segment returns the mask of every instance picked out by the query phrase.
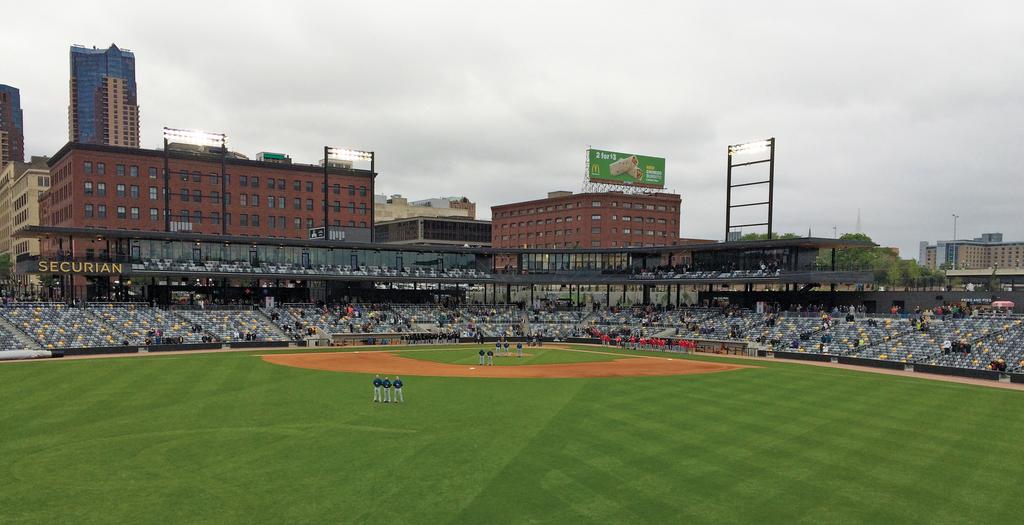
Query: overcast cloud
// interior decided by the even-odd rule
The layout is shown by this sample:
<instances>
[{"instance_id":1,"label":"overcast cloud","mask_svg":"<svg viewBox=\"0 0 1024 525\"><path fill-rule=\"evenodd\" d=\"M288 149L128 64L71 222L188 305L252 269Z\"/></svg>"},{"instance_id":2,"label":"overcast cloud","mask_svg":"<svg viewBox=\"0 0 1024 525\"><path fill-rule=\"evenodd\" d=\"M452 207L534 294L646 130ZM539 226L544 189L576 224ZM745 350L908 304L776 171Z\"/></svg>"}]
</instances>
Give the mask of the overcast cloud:
<instances>
[{"instance_id":1,"label":"overcast cloud","mask_svg":"<svg viewBox=\"0 0 1024 525\"><path fill-rule=\"evenodd\" d=\"M113 43L136 52L143 147L157 147L162 125L227 132L232 148L252 156L259 151L287 152L298 162L315 162L324 144L376 150L379 192L416 198L465 193L488 219L490 205L544 196L548 190L580 190L587 146L666 157L667 187L683 197L683 237L723 238L726 144L777 137L776 230L823 236L853 231L859 207L865 231L881 244L900 247L903 257L916 257L918 240L952 237L952 213L959 213L959 237L1001 230L1009 239L1024 240L1020 153L1024 138L1024 8L1019 2L870 1L850 2L505 2L73 2L19 1L6 6L0 38L0 82L21 88L26 130L26 155L52 154L67 141L68 45L105 46Z\"/></svg>"}]
</instances>

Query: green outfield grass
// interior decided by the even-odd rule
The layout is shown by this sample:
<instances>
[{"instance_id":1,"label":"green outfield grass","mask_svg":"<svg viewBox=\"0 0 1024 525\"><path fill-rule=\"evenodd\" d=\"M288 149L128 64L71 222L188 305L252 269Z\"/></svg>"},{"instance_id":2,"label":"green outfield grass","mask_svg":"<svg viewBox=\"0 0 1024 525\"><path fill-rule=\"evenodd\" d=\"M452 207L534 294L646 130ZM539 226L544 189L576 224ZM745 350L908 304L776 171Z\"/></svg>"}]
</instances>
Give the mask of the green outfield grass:
<instances>
[{"instance_id":1,"label":"green outfield grass","mask_svg":"<svg viewBox=\"0 0 1024 525\"><path fill-rule=\"evenodd\" d=\"M1024 393L789 363L755 362L758 367L714 374L667 377L578 379L481 379L406 377L406 405L372 405L369 376L268 365L253 354L225 353L2 364L0 372L0 523L334 523L338 522L443 523L917 523L1018 523L1024 492Z\"/></svg>"},{"instance_id":2,"label":"green outfield grass","mask_svg":"<svg viewBox=\"0 0 1024 525\"><path fill-rule=\"evenodd\" d=\"M511 355L496 354L494 358L494 366L538 365L543 364L570 363L601 361L609 361L623 357L622 355L612 355L587 351L578 351L564 350L547 347L522 348L525 355L521 358L517 357L514 346L510 348ZM479 351L482 346L474 345L465 347L449 348L444 350L424 351L416 349L399 353L402 357L463 365L475 365L479 363ZM485 346L486 350L493 350L493 344L489 348Z\"/></svg>"}]
</instances>

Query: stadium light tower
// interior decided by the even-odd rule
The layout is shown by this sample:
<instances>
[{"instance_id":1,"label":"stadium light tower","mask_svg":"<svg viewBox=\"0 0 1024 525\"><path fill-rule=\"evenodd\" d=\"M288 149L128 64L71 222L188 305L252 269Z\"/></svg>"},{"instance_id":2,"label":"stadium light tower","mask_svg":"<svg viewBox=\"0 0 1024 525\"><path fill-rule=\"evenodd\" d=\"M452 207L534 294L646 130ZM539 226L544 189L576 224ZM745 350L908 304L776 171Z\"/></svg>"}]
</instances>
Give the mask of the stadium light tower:
<instances>
[{"instance_id":1,"label":"stadium light tower","mask_svg":"<svg viewBox=\"0 0 1024 525\"><path fill-rule=\"evenodd\" d=\"M375 153L372 151L366 151L354 149L324 146L323 171L323 220L324 234L325 238L330 239L329 220L329 191L328 172L329 162L331 159L348 161L354 162L359 161L366 161L370 162L371 182L375 168ZM371 214L369 226L370 234L370 241L373 242L374 236L374 210L371 201L370 212ZM372 191L372 182L371 185L371 199L373 199Z\"/></svg>"},{"instance_id":2,"label":"stadium light tower","mask_svg":"<svg viewBox=\"0 0 1024 525\"><path fill-rule=\"evenodd\" d=\"M227 134L209 132L198 130L191 130L163 127L164 163L164 209L165 231L171 231L170 197L169 184L169 144L173 142L218 148L221 155L221 168L220 173L221 189L220 194L222 235L226 235L228 220L226 205L227 176L226 172L227 144Z\"/></svg>"},{"instance_id":3,"label":"stadium light tower","mask_svg":"<svg viewBox=\"0 0 1024 525\"><path fill-rule=\"evenodd\" d=\"M767 239L772 239L774 172L775 148L775 137L766 139L728 146L727 167L727 194L725 239L728 240L731 229L749 226L767 226ZM732 175L733 168L762 164L767 163L769 167L768 179L738 184L733 184ZM733 208L748 207L767 206L767 222L762 222L734 225L731 221L731 212ZM752 202L732 205L732 191L736 188L759 185L768 184L768 193L766 201ZM735 157L748 155L761 154L767 150L769 157L765 159L734 163Z\"/></svg>"}]
</instances>

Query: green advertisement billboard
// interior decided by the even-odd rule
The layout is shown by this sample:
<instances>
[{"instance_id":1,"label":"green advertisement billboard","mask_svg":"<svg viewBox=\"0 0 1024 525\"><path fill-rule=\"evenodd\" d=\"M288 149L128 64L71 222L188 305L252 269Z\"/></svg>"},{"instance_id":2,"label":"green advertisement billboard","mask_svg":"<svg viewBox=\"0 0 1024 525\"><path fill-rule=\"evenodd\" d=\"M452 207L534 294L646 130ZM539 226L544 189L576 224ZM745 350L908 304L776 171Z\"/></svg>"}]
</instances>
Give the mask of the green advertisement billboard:
<instances>
[{"instance_id":1,"label":"green advertisement billboard","mask_svg":"<svg viewBox=\"0 0 1024 525\"><path fill-rule=\"evenodd\" d=\"M665 162L664 158L655 157L593 149L588 149L589 165L589 181L594 182L656 188L664 188Z\"/></svg>"}]
</instances>

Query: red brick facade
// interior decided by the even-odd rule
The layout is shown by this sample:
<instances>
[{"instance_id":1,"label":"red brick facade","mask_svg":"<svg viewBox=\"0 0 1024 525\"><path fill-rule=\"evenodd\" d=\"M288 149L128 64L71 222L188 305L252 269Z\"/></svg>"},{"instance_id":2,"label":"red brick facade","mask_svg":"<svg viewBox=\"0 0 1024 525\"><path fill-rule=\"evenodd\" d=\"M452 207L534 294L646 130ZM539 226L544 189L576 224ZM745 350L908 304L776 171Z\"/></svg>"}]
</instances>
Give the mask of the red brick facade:
<instances>
[{"instance_id":1,"label":"red brick facade","mask_svg":"<svg viewBox=\"0 0 1024 525\"><path fill-rule=\"evenodd\" d=\"M308 228L323 226L323 167L313 165L284 164L229 158L226 162L226 191L222 188L220 156L180 153L172 150L168 163L169 212L175 228L203 233L266 237L308 238ZM154 150L69 143L51 159L52 185L40 199L45 202L42 224L47 226L84 227L147 231L165 231L164 152ZM349 239L368 239L373 226L373 199L374 179L368 171L331 168L329 172L328 224L346 229Z\"/></svg>"},{"instance_id":2,"label":"red brick facade","mask_svg":"<svg viewBox=\"0 0 1024 525\"><path fill-rule=\"evenodd\" d=\"M619 192L573 194L566 192L554 192L548 198L492 207L492 246L499 248L554 248L573 247L586 248L597 247L606 248L640 246L670 246L679 244L681 197L676 194L646 194L632 195Z\"/></svg>"}]
</instances>

